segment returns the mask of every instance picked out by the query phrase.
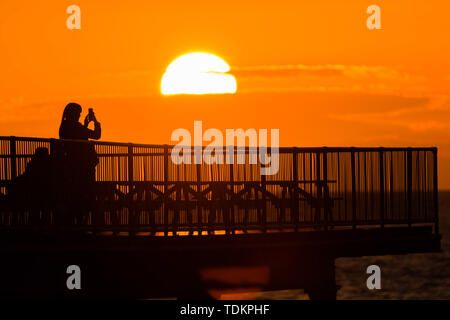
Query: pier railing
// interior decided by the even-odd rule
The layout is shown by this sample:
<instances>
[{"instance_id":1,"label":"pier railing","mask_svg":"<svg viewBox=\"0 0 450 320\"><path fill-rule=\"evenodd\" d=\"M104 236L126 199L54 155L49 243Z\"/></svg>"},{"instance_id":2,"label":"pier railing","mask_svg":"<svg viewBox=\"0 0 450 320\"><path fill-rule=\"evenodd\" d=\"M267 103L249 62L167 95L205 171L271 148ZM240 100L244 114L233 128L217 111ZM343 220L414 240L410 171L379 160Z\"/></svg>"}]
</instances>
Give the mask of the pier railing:
<instances>
[{"instance_id":1,"label":"pier railing","mask_svg":"<svg viewBox=\"0 0 450 320\"><path fill-rule=\"evenodd\" d=\"M233 150L234 163L212 164L174 164L171 159L172 146L105 142L76 142L93 144L99 159L95 174L95 182L92 188L92 199L74 210L72 189L61 180L63 172L71 169L63 163L56 163L56 151L69 142L64 140L16 137L0 137L0 228L78 228L95 232L148 232L152 234L218 232L230 233L257 230L262 232L319 228L355 228L363 226L388 227L392 225L434 224L438 233L437 148L279 148L279 170L275 175L260 175L261 163L249 164L253 150L246 148ZM37 148L46 148L49 152L48 171L41 175L41 180L21 187L13 186L25 172ZM245 159L245 164L238 164L236 160L241 154Z\"/></svg>"}]
</instances>

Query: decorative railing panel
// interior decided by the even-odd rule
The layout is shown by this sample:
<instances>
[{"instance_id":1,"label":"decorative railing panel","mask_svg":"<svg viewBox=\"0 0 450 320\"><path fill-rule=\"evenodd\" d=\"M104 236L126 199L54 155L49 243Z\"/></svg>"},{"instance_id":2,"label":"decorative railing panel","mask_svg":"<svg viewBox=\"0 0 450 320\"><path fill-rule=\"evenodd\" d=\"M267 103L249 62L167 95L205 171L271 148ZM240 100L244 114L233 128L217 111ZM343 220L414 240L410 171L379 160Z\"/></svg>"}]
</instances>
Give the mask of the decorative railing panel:
<instances>
[{"instance_id":1,"label":"decorative railing panel","mask_svg":"<svg viewBox=\"0 0 450 320\"><path fill-rule=\"evenodd\" d=\"M82 205L73 198L73 189L65 185L58 170L67 171L64 163L58 162L58 152L68 141L52 139L0 137L0 227L5 228L80 228L94 231L133 232L141 231L170 233L181 231L193 232L219 230L228 232L282 230L296 230L308 228L331 228L369 226L385 227L402 224L434 223L438 227L437 186L437 148L279 148L279 170L275 175L260 176L261 164L248 164L252 150L247 148L234 148L234 164L174 164L171 159L172 146L100 142L77 142L94 144L99 159L91 192L94 200ZM50 164L42 179L22 190L17 185L38 148L46 148L49 152ZM245 164L237 164L237 156L245 155Z\"/></svg>"}]
</instances>

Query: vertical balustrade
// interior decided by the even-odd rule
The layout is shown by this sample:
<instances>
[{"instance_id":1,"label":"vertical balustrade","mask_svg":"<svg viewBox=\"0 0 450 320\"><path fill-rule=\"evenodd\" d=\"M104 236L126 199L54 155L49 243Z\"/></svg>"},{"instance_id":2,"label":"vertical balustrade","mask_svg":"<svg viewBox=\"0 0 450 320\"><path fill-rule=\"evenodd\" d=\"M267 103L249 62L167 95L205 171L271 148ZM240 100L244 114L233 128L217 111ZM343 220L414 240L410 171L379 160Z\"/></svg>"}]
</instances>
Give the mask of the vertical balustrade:
<instances>
[{"instance_id":1,"label":"vertical balustrade","mask_svg":"<svg viewBox=\"0 0 450 320\"><path fill-rule=\"evenodd\" d=\"M164 145L164 153L163 157L165 158L163 159L164 165L164 186L163 191L164 189L163 204L164 209L163 220L165 230L163 234L168 235L169 221L169 216L168 204L169 200L168 187L168 160L169 156L168 151L168 145Z\"/></svg>"},{"instance_id":2,"label":"vertical balustrade","mask_svg":"<svg viewBox=\"0 0 450 320\"><path fill-rule=\"evenodd\" d=\"M133 172L134 174L133 159L133 146L130 142L130 144L128 144L128 156L127 154L128 160L128 205L129 219L130 235L134 234L137 222L136 216L136 212L134 203L133 199L134 191L134 177Z\"/></svg>"},{"instance_id":3,"label":"vertical balustrade","mask_svg":"<svg viewBox=\"0 0 450 320\"><path fill-rule=\"evenodd\" d=\"M384 199L385 195L384 184L384 153L382 147L379 152L379 170L380 190L380 219L381 223L380 224L383 229L384 226L385 207L385 203Z\"/></svg>"},{"instance_id":4,"label":"vertical balustrade","mask_svg":"<svg viewBox=\"0 0 450 320\"><path fill-rule=\"evenodd\" d=\"M321 177L321 160L320 162L321 152L319 151L317 152L316 153L316 177L317 197L317 202L315 206L316 210L315 215L315 224L320 224L321 218L322 193L321 182L322 184Z\"/></svg>"},{"instance_id":5,"label":"vertical balustrade","mask_svg":"<svg viewBox=\"0 0 450 320\"><path fill-rule=\"evenodd\" d=\"M329 219L331 219L331 211L329 207L329 203L328 182L328 164L327 157L328 153L326 148L325 147L322 154L323 156L322 164L323 168L323 180L321 186L323 192L322 193L322 199L324 216L325 224L325 229L328 229Z\"/></svg>"},{"instance_id":6,"label":"vertical balustrade","mask_svg":"<svg viewBox=\"0 0 450 320\"><path fill-rule=\"evenodd\" d=\"M14 137L10 137L10 152L11 170L11 180L15 179L17 176L17 163L16 158L17 160L16 153L16 138Z\"/></svg>"},{"instance_id":7,"label":"vertical balustrade","mask_svg":"<svg viewBox=\"0 0 450 320\"><path fill-rule=\"evenodd\" d=\"M407 209L407 216L408 226L411 227L412 221L411 222L412 212L412 150L408 147L406 159L407 157L406 166L406 181Z\"/></svg>"},{"instance_id":8,"label":"vertical balustrade","mask_svg":"<svg viewBox=\"0 0 450 320\"><path fill-rule=\"evenodd\" d=\"M437 148L433 148L433 152L432 150L433 156L433 195L434 207L435 213L434 211L435 217L435 234L438 235L439 233L439 209L438 188L438 169Z\"/></svg>"},{"instance_id":9,"label":"vertical balustrade","mask_svg":"<svg viewBox=\"0 0 450 320\"><path fill-rule=\"evenodd\" d=\"M295 230L297 231L298 230L299 220L299 196L298 189L299 185L298 180L298 151L295 147L292 152L293 158L292 170L293 174L293 192L291 193L293 197L293 206L291 215L293 216L293 221L295 225ZM284 208L283 206L282 214L284 215ZM281 218L284 219L284 216Z\"/></svg>"},{"instance_id":10,"label":"vertical balustrade","mask_svg":"<svg viewBox=\"0 0 450 320\"><path fill-rule=\"evenodd\" d=\"M355 150L356 149L352 148L351 153L351 182L352 202L352 223L353 229L356 229L357 224L356 223L356 175L356 171L355 166L356 168L355 159Z\"/></svg>"},{"instance_id":11,"label":"vertical balustrade","mask_svg":"<svg viewBox=\"0 0 450 320\"><path fill-rule=\"evenodd\" d=\"M229 177L231 191L233 196L232 196L228 198L230 202L234 202L233 201L235 191L234 180L234 149L233 152L230 158L232 159L228 159L229 163L228 165L229 167ZM235 234L235 229L234 227L236 218L235 215L234 210L234 206L230 205L228 210L229 218L229 223L227 233Z\"/></svg>"}]
</instances>

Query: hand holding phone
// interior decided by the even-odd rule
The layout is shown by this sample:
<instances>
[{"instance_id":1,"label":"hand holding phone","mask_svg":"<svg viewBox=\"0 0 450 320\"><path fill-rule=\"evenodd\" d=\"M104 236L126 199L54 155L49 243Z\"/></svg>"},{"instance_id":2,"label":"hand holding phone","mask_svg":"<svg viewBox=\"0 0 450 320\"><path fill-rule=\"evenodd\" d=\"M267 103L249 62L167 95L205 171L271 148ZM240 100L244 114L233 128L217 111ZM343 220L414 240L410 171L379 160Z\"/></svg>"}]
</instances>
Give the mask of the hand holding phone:
<instances>
[{"instance_id":1,"label":"hand holding phone","mask_svg":"<svg viewBox=\"0 0 450 320\"><path fill-rule=\"evenodd\" d=\"M95 121L95 116L93 110L93 108L89 108L88 116L88 120L89 122L91 121Z\"/></svg>"}]
</instances>

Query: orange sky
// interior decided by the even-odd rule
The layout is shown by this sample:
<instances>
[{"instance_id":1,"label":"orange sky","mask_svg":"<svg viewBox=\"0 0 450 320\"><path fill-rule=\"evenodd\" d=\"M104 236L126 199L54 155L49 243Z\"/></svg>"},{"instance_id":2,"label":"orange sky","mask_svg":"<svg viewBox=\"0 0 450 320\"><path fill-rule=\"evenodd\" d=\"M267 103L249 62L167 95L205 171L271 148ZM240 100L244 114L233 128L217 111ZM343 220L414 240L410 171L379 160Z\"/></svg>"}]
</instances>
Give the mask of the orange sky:
<instances>
[{"instance_id":1,"label":"orange sky","mask_svg":"<svg viewBox=\"0 0 450 320\"><path fill-rule=\"evenodd\" d=\"M444 0L348 1L192 1L80 1L23 1L1 0L0 5L0 135L56 137L63 108L68 101L80 102L86 112L88 107L94 108L103 128L102 140L153 143L170 143L171 132L178 128L192 129L194 120L203 120L205 128L279 128L281 146L439 146L439 188L450 188L450 60L450 18L450 3ZM159 89L161 77L169 63L178 56L193 51L215 53L228 63L237 80L238 90L236 95L192 96L161 96ZM66 25L66 7L72 4L79 5L82 15L81 30L67 30ZM382 30L367 30L365 9L372 4L380 5Z\"/></svg>"}]
</instances>

